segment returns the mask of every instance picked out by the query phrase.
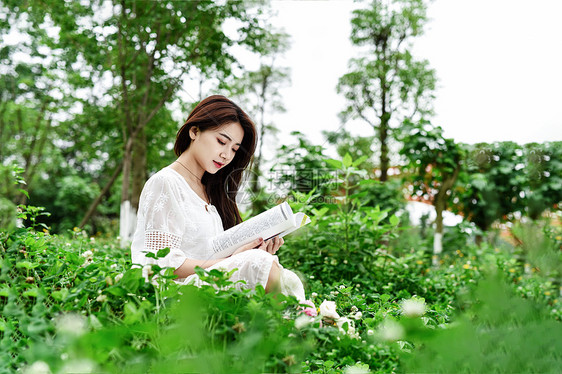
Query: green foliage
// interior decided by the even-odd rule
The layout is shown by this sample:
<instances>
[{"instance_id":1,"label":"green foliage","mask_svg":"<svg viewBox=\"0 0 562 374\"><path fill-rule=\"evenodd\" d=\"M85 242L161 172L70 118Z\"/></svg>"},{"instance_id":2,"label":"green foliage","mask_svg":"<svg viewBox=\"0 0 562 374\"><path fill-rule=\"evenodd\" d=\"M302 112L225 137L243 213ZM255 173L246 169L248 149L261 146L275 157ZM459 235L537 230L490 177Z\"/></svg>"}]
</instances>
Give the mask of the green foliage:
<instances>
[{"instance_id":1,"label":"green foliage","mask_svg":"<svg viewBox=\"0 0 562 374\"><path fill-rule=\"evenodd\" d=\"M368 180L362 180L367 172L356 168L364 159L353 160L348 153L342 160L328 159L324 160L340 178L332 180L329 185L333 191L341 191L343 195L333 194L329 197L334 201L319 208L315 208L309 203L318 197L313 191L306 195L294 192L295 200L301 204L292 204L295 211L303 210L310 213L312 221L304 235L297 235L287 238L291 249L290 255L292 267L301 269L306 274L321 276L327 282L333 282L337 280L355 280L368 283L380 267L384 268L386 260L382 261L378 256L380 250L384 249L389 239L395 235L394 230L400 221L396 216L388 214L389 209L381 210L379 206L370 206L365 204L367 191L363 191L358 187L379 182Z\"/></svg>"},{"instance_id":2,"label":"green foliage","mask_svg":"<svg viewBox=\"0 0 562 374\"><path fill-rule=\"evenodd\" d=\"M252 196L251 203L251 208L254 213L261 213L270 202L261 181L263 174L263 165L266 161L264 151L264 144L271 144L279 130L269 118L275 113L285 111L281 94L281 89L290 83L290 68L278 66L278 58L284 54L289 48L289 35L268 25L272 18L267 20L257 47L259 51L259 67L255 70L249 70L243 71L240 77L235 77L232 82L223 84L228 87L231 97L253 118L257 128L257 148L253 158L252 167L250 171L249 189Z\"/></svg>"},{"instance_id":3,"label":"green foliage","mask_svg":"<svg viewBox=\"0 0 562 374\"><path fill-rule=\"evenodd\" d=\"M537 306L533 301L521 299L505 284L505 280L498 276L482 281L470 297L479 301L473 304L458 320L455 325L444 329L432 330L427 329L416 332L415 340L423 343L423 348L416 351L416 355L404 354L406 358L405 367L408 372L424 372L429 371L438 373L461 372L471 373L486 372L508 373L517 372L531 372L552 373L557 372L562 362L562 344L558 338L562 332L562 325L558 322L550 319L544 309ZM468 318L472 315L478 318Z\"/></svg>"},{"instance_id":4,"label":"green foliage","mask_svg":"<svg viewBox=\"0 0 562 374\"><path fill-rule=\"evenodd\" d=\"M21 42L0 48L0 63L4 68L0 74L0 162L1 166L14 160L24 169L34 205L46 206L53 214L49 223L55 232L64 232L65 228L78 225L87 209L68 210L82 204L63 205L67 210L64 214L54 203L59 192L57 182L66 177L81 178L87 186L98 185L101 191L106 184L121 183L115 190L124 192L122 199L135 200L149 174L170 163L174 156L169 150L178 126L168 106L178 99L177 94L186 79L224 80L238 64L230 50L233 45L263 54L280 45L265 28L261 19L266 8L262 2L190 2L158 1L147 4L143 2L96 1L70 2L29 0L24 2L6 0L1 2L2 13L7 15L0 24L0 37L14 31L22 34ZM114 194L99 208L107 221L92 222L91 229L108 226L107 219L118 212L119 203ZM130 171L123 179L110 177L125 164L123 170ZM12 193L7 197L17 205L26 200ZM229 22L238 32L226 33L222 25ZM118 188L132 179L130 199L128 188ZM192 103L177 103L189 110ZM83 196L90 195L91 187Z\"/></svg>"},{"instance_id":5,"label":"green foliage","mask_svg":"<svg viewBox=\"0 0 562 374\"><path fill-rule=\"evenodd\" d=\"M3 197L0 197L0 229L10 231L15 228L16 224L16 205L9 200Z\"/></svg>"},{"instance_id":6,"label":"green foliage","mask_svg":"<svg viewBox=\"0 0 562 374\"><path fill-rule=\"evenodd\" d=\"M26 183L22 176L24 170L16 165L11 165L6 167L0 164L0 177L8 183L3 184L0 193L0 230L10 231L15 228L17 221L17 206L9 199L7 197L12 196L16 196L15 193L18 192L24 196L29 198L27 191L16 187L19 185L25 185Z\"/></svg>"},{"instance_id":7,"label":"green foliage","mask_svg":"<svg viewBox=\"0 0 562 374\"><path fill-rule=\"evenodd\" d=\"M406 203L406 199L404 198L402 181L397 178L392 178L383 183L375 180L369 180L358 185L358 190L361 194L362 205L374 207L379 206L381 210L387 210L390 216L404 210Z\"/></svg>"},{"instance_id":8,"label":"green foliage","mask_svg":"<svg viewBox=\"0 0 562 374\"><path fill-rule=\"evenodd\" d=\"M548 270L540 258L528 255L531 268L517 258L522 248L481 246L459 244L458 250L443 254L440 267L432 268L429 252L421 240L415 248L376 247L365 260L357 257L358 249L352 239L335 264L326 264L324 260L335 258L326 252L324 257L307 256L301 248L311 242L308 252L333 244L321 238L336 232L343 248L345 226L366 249L366 241L385 234L382 226L394 227L398 220L390 217L385 225L384 212L375 209L359 210L372 219L369 227L360 226L366 239L357 238L358 222L366 219L346 210L345 202L357 207L359 197L348 194L336 210L313 215L315 229L289 237L279 253L284 264L305 273L307 293L318 308L325 300L335 302L335 310L343 320L303 315L293 298L268 294L260 286L255 290L238 289L224 272L196 270L206 284L200 288L176 284L171 270L157 267L131 268L129 254L117 246L115 242L87 236L84 231L76 230L69 236L55 236L27 228L0 233L0 372L47 367L53 372L93 371L112 372L286 372L341 373L359 369L377 372L453 370L461 366L465 372L480 372L489 366L500 372L511 372L516 365L549 373L559 367L562 358L557 347L562 313L559 297L559 283L551 278L559 275L560 256L544 259L552 264ZM555 253L562 242L562 229L547 222L542 226L529 226L527 234L518 236L528 250L539 241ZM348 178L356 173L351 157L328 162L340 167ZM372 273L362 278L350 276L362 260ZM42 209L22 206L22 211L29 216L40 214ZM163 249L153 256L164 257L170 249Z\"/></svg>"},{"instance_id":9,"label":"green foliage","mask_svg":"<svg viewBox=\"0 0 562 374\"><path fill-rule=\"evenodd\" d=\"M562 184L560 170L561 142L549 142L542 144L531 143L523 146L510 142L498 142L491 144L482 143L471 146L466 146L468 154L465 164L466 170L460 175L461 181L455 191L457 197L454 209L462 214L483 230L487 230L495 220L508 221L525 214L534 219L538 219L545 210L556 210L562 198L560 192Z\"/></svg>"},{"instance_id":10,"label":"green foliage","mask_svg":"<svg viewBox=\"0 0 562 374\"><path fill-rule=\"evenodd\" d=\"M321 206L325 202L324 198L330 195L331 191L330 187L328 183L334 180L333 170L326 161L327 156L324 154L325 150L322 146L316 145L309 141L303 133L294 130L291 135L296 137L297 143L288 145L282 145L276 156L277 162L270 170L271 176L270 183L276 186L286 186L289 191L274 191L279 197L283 194L287 194L291 191L308 194L314 191L319 199L308 202L315 206Z\"/></svg>"},{"instance_id":11,"label":"green foliage","mask_svg":"<svg viewBox=\"0 0 562 374\"><path fill-rule=\"evenodd\" d=\"M389 2L378 0L370 0L365 6L353 11L351 40L353 44L363 47L363 55L349 61L349 72L340 77L336 90L345 97L347 104L341 114L342 120L357 119L367 123L376 130L380 149L379 155L381 175L381 181L385 181L389 164L389 140L393 133L392 128L399 128L404 119L409 118L420 119L432 113L432 100L436 82L435 73L426 60L416 61L411 53L412 40L423 33L423 25L427 22L426 3L422 0L409 0Z\"/></svg>"},{"instance_id":12,"label":"green foliage","mask_svg":"<svg viewBox=\"0 0 562 374\"><path fill-rule=\"evenodd\" d=\"M515 255L519 259L532 264L557 284L562 285L562 247L561 245L562 237L560 236L561 230L559 226L551 226L548 221L535 221L527 223L516 222L511 229L511 234L520 245ZM558 217L562 215L559 210Z\"/></svg>"},{"instance_id":13,"label":"green foliage","mask_svg":"<svg viewBox=\"0 0 562 374\"><path fill-rule=\"evenodd\" d=\"M66 176L57 183L58 190L54 204L54 210L57 214L60 227L58 231L74 228L77 224L76 216L81 212L86 211L91 202L96 198L100 191L98 186L83 179L77 176ZM81 218L80 214L77 218Z\"/></svg>"},{"instance_id":14,"label":"green foliage","mask_svg":"<svg viewBox=\"0 0 562 374\"><path fill-rule=\"evenodd\" d=\"M409 192L414 199L429 200L435 208L436 214L435 226L437 234L443 234L443 213L449 204L451 193L460 173L464 155L463 148L452 139L444 137L442 128L431 125L430 121L422 120L415 123L406 119L403 125L403 131L400 138L403 144L400 154L406 158L407 164L403 169L404 179L408 184ZM442 248L438 246L441 242L437 242L434 251L436 255L442 252Z\"/></svg>"},{"instance_id":15,"label":"green foliage","mask_svg":"<svg viewBox=\"0 0 562 374\"><path fill-rule=\"evenodd\" d=\"M28 230L21 229L0 237L0 305L3 311L0 323L0 344L2 348L2 371L12 370L35 361L44 361L54 372L70 370L80 363L93 369L114 372L163 371L200 371L227 372L238 371L261 372L293 371L286 357L292 357L293 363L300 361L309 349L305 338L287 339L287 335L295 331L292 321L284 317L296 313L294 299L266 294L263 289L238 291L228 279L228 275L215 270L206 275L202 269L198 271L202 279L210 283L199 290L193 286L180 286L169 280L174 277L169 270L130 268L129 256L110 242L100 242L75 230L73 238L58 237ZM251 362L238 359L256 351Z\"/></svg>"},{"instance_id":16,"label":"green foliage","mask_svg":"<svg viewBox=\"0 0 562 374\"><path fill-rule=\"evenodd\" d=\"M342 157L349 152L353 159L357 159L366 156L368 157L357 167L369 171L374 170L375 166L373 162L373 157L375 154L373 144L376 140L375 136L354 136L346 131L336 131L332 132L328 131L322 131L329 143L337 145L337 151L339 156Z\"/></svg>"},{"instance_id":17,"label":"green foliage","mask_svg":"<svg viewBox=\"0 0 562 374\"><path fill-rule=\"evenodd\" d=\"M406 158L408 162L405 171L411 170L409 181L413 183L415 193L434 195L431 190L439 190L438 186L443 185L448 176L452 176L459 167L464 155L462 148L458 145L450 138L444 138L443 133L443 129L439 126L433 126L429 121L421 120L415 123L406 119L403 125L403 131L400 138L403 144L400 154Z\"/></svg>"},{"instance_id":18,"label":"green foliage","mask_svg":"<svg viewBox=\"0 0 562 374\"><path fill-rule=\"evenodd\" d=\"M524 173L516 173L516 166L520 165L520 155L517 151L519 147L513 142L505 142L490 144L478 144L469 148L470 155L467 161L467 173L458 191L460 197L459 208L456 209L484 231L497 219L506 219L508 214L523 209L523 201L520 195L524 181Z\"/></svg>"},{"instance_id":19,"label":"green foliage","mask_svg":"<svg viewBox=\"0 0 562 374\"><path fill-rule=\"evenodd\" d=\"M526 182L524 191L525 197L525 212L531 219L535 219L539 218L543 211L554 209L559 206L562 201L562 142L546 142L542 144L532 143L524 145L524 155Z\"/></svg>"}]
</instances>

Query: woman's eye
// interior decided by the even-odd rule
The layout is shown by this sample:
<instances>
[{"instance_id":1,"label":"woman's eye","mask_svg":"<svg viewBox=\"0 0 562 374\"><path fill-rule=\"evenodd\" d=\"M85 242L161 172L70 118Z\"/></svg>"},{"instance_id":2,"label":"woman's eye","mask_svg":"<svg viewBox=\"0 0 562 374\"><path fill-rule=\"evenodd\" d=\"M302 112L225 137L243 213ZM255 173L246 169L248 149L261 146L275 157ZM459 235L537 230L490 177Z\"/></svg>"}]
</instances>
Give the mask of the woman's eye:
<instances>
[{"instance_id":1,"label":"woman's eye","mask_svg":"<svg viewBox=\"0 0 562 374\"><path fill-rule=\"evenodd\" d=\"M225 145L226 143L221 141L220 139L217 139L218 141L221 145Z\"/></svg>"},{"instance_id":2,"label":"woman's eye","mask_svg":"<svg viewBox=\"0 0 562 374\"><path fill-rule=\"evenodd\" d=\"M236 153L237 151L237 149L231 149Z\"/></svg>"}]
</instances>

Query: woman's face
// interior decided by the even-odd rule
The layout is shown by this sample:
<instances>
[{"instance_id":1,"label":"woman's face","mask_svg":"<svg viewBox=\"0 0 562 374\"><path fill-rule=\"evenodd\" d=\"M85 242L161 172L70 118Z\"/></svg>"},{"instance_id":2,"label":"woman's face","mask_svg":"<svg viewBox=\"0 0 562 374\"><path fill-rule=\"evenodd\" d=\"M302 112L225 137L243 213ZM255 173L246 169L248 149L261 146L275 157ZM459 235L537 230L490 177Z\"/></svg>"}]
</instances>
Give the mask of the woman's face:
<instances>
[{"instance_id":1,"label":"woman's face","mask_svg":"<svg viewBox=\"0 0 562 374\"><path fill-rule=\"evenodd\" d=\"M242 142L244 135L243 127L238 122L233 122L222 126L218 128L201 131L192 127L190 130L190 135L192 139L192 143L188 149L193 157L201 174L206 171L213 175L232 161Z\"/></svg>"}]
</instances>

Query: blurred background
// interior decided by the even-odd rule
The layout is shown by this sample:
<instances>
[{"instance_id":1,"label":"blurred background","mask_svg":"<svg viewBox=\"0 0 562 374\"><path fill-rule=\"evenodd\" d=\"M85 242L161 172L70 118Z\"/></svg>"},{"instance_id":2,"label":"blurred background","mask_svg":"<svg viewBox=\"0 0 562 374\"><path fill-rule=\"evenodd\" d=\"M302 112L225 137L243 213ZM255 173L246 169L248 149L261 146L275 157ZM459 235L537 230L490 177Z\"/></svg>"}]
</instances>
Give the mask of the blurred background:
<instances>
[{"instance_id":1,"label":"blurred background","mask_svg":"<svg viewBox=\"0 0 562 374\"><path fill-rule=\"evenodd\" d=\"M175 160L172 150L175 133L200 98L219 93L232 98L251 114L259 128L260 142L240 198L240 206L249 216L290 197L290 191L307 192L330 179L331 185L320 191L325 200L337 193L337 172L323 160L350 155L364 172L360 178L382 182L375 187L359 187L369 192L364 203L390 205L397 212L409 212L416 224L427 215L441 233L442 217L450 227L466 220L484 231L528 216L533 219L557 210L561 199L560 160L560 98L562 52L558 42L562 27L554 18L562 9L557 1L448 2L444 1L283 1L230 3L184 2L113 2L109 1L47 2L3 0L0 6L0 51L1 223L7 227L16 224L11 213L19 203L43 207L52 215L41 218L55 234L79 227L93 235L120 236L124 245L131 234L140 192L148 176ZM391 204L385 193L397 198Z\"/></svg>"}]
</instances>

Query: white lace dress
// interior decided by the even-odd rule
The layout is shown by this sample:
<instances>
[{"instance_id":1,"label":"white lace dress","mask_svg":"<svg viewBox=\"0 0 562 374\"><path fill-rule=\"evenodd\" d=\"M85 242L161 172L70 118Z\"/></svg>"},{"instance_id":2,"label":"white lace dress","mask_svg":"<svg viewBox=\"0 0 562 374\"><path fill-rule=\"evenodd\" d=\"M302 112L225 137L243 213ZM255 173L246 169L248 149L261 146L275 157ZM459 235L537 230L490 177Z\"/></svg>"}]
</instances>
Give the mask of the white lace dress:
<instances>
[{"instance_id":1,"label":"white lace dress","mask_svg":"<svg viewBox=\"0 0 562 374\"><path fill-rule=\"evenodd\" d=\"M214 206L208 204L198 196L181 175L171 168L167 167L154 174L146 183L140 196L137 224L131 247L132 262L141 266L149 264L157 264L161 267L171 267L175 269L182 265L186 259L210 260L213 254L208 240L224 231L221 218ZM239 269L230 277L232 281L245 280L245 285L238 283L237 287L255 288L259 284L265 288L272 264L276 262L281 269L281 292L294 296L302 302L305 298L302 283L296 274L282 267L279 263L278 257L262 250L254 249L227 258L206 269L221 269L228 270ZM146 258L145 252L155 252L166 247L170 248L170 253L165 257L160 259ZM184 283L203 284L196 274L176 281Z\"/></svg>"}]
</instances>

